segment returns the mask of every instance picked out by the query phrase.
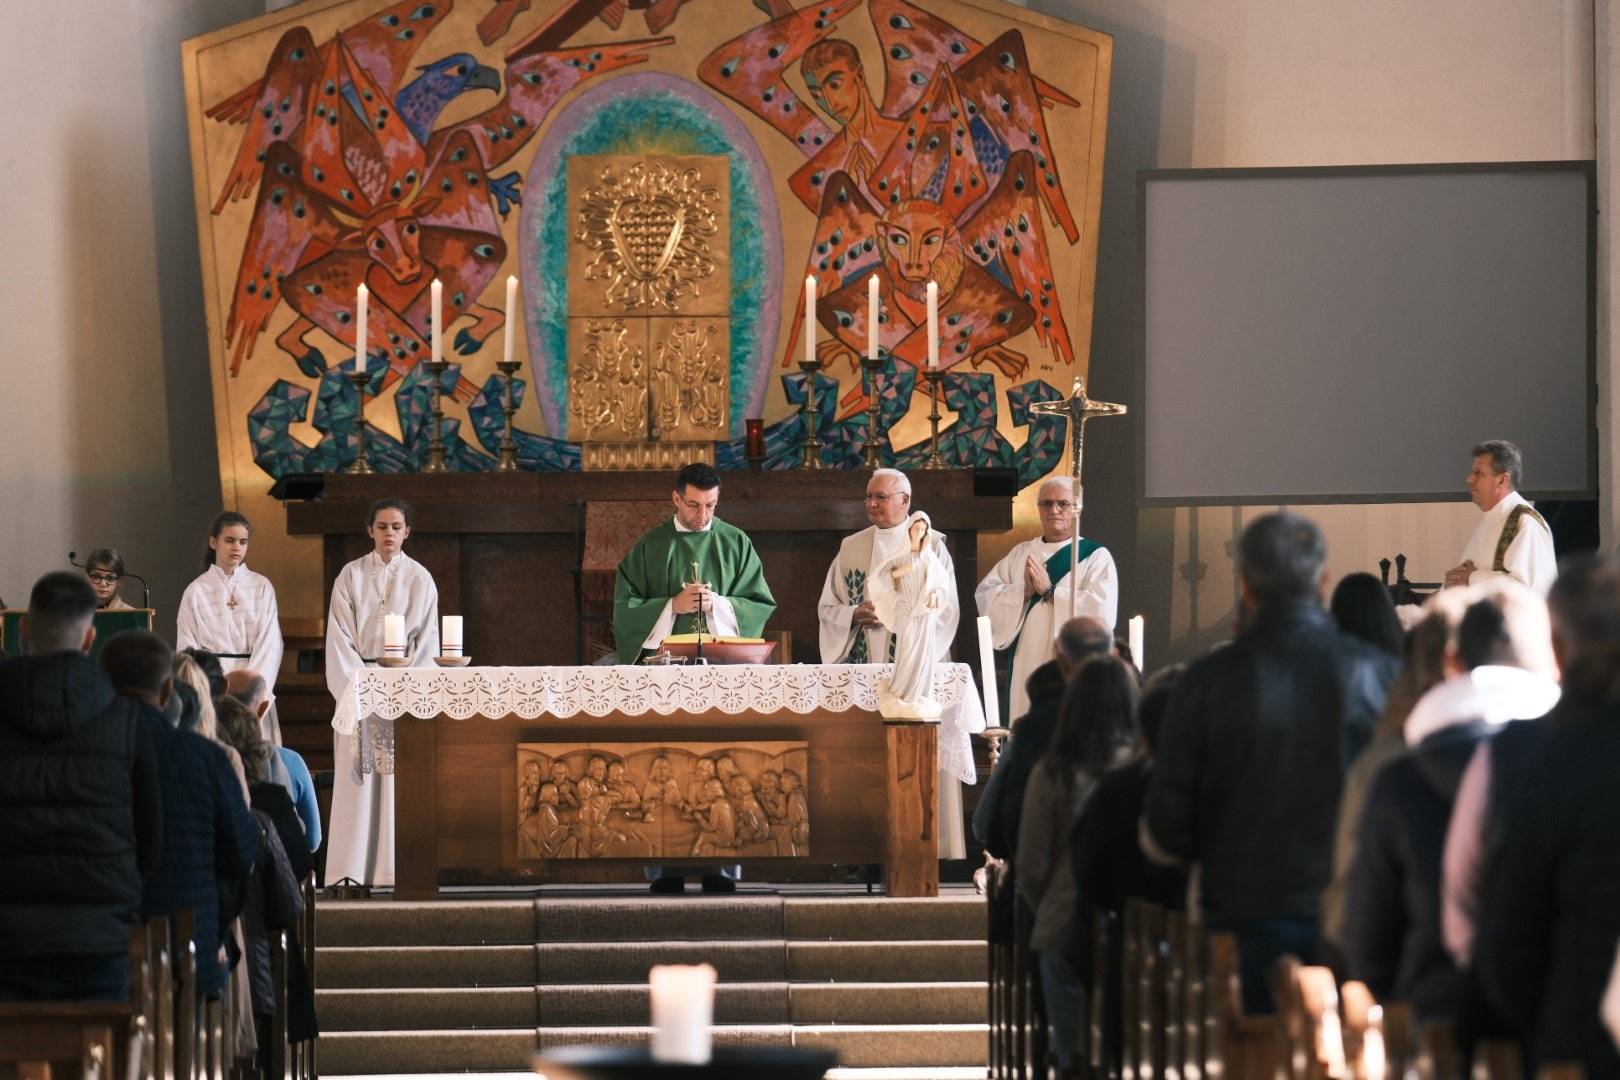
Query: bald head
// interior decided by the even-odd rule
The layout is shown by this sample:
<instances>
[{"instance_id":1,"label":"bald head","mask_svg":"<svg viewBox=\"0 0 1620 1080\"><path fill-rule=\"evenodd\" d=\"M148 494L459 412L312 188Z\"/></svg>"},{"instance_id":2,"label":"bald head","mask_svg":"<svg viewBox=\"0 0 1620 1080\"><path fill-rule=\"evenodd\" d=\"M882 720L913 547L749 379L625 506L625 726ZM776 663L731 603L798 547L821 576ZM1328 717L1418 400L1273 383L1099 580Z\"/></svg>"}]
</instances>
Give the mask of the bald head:
<instances>
[{"instance_id":1,"label":"bald head","mask_svg":"<svg viewBox=\"0 0 1620 1080\"><path fill-rule=\"evenodd\" d=\"M1079 616L1065 622L1059 630L1056 645L1056 659L1067 675L1072 673L1082 662L1093 656L1110 654L1113 649L1113 641L1108 626L1094 616Z\"/></svg>"},{"instance_id":2,"label":"bald head","mask_svg":"<svg viewBox=\"0 0 1620 1080\"><path fill-rule=\"evenodd\" d=\"M269 704L269 688L265 678L249 670L236 670L226 674L226 693L240 702L257 716L261 716Z\"/></svg>"}]
</instances>

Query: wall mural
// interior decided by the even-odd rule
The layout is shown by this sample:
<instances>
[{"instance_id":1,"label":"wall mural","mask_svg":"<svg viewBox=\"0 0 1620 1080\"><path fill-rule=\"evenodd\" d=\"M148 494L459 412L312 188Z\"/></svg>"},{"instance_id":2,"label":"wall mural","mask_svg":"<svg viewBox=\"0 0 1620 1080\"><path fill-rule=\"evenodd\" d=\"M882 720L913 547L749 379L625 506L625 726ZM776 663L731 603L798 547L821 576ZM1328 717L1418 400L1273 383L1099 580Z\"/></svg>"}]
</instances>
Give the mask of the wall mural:
<instances>
[{"instance_id":1,"label":"wall mural","mask_svg":"<svg viewBox=\"0 0 1620 1080\"><path fill-rule=\"evenodd\" d=\"M314 0L185 44L185 60L224 482L259 489L285 473L341 470L356 456L356 411L369 418L367 457L379 471L417 470L425 462L430 421L429 282L443 282L448 368L440 381L451 469L494 469L502 433L504 384L493 368L514 319L519 465L536 471L592 467L591 439L666 439L709 447L721 468L744 466L744 418L765 417L767 469L803 464L803 277L818 279L816 409L827 465L858 466L868 441L868 393L877 393L884 461L916 466L928 452L924 285L940 283L942 449L950 465L1015 467L1026 485L1062 461L1064 421L1030 414L1087 367L1111 42L1108 36L991 0L458 0ZM867 279L878 277L883 371L868 385L857 362L867 342ZM356 354L355 290L362 280L371 291L364 387L346 378ZM506 274L520 280L519 311L503 310Z\"/></svg>"}]
</instances>

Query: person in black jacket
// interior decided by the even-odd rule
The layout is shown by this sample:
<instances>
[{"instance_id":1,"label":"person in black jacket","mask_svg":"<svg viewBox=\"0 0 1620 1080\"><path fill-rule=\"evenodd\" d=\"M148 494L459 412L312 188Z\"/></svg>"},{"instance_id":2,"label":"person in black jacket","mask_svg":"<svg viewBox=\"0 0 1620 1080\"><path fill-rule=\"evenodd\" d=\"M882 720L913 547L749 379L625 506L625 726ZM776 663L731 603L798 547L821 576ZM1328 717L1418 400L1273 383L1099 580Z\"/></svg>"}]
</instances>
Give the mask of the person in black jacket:
<instances>
[{"instance_id":1,"label":"person in black jacket","mask_svg":"<svg viewBox=\"0 0 1620 1080\"><path fill-rule=\"evenodd\" d=\"M1345 769L1367 741L1398 667L1398 660L1340 632L1318 599L1326 547L1318 526L1301 516L1279 512L1256 519L1241 535L1238 556L1244 620L1236 639L1190 664L1171 702L1145 807L1142 840L1149 857L1202 864L1202 904L1209 927L1233 932L1238 940L1246 1010L1271 1012L1268 974L1274 960L1290 952L1309 964L1316 958L1319 897L1329 881L1336 816Z\"/></svg>"},{"instance_id":2,"label":"person in black jacket","mask_svg":"<svg viewBox=\"0 0 1620 1080\"><path fill-rule=\"evenodd\" d=\"M1527 1071L1548 1063L1581 1062L1588 1078L1620 1076L1620 1055L1601 1024L1599 1006L1620 935L1620 801L1615 797L1620 769L1620 557L1588 556L1565 564L1550 596L1555 647L1563 674L1564 697L1539 725L1524 725L1540 732L1522 767L1494 776L1489 797L1487 851L1473 950L1475 973L1490 1005L1525 1046Z\"/></svg>"},{"instance_id":3,"label":"person in black jacket","mask_svg":"<svg viewBox=\"0 0 1620 1080\"><path fill-rule=\"evenodd\" d=\"M186 907L194 912L198 996L218 995L225 983L227 968L221 959L222 928L238 911L243 888L258 849L260 829L252 817L225 751L208 738L171 728L163 710L172 680L172 654L166 642L145 631L126 631L111 638L101 651L100 661L118 692L139 708L141 720L156 741L165 810L163 857L146 883L140 906L143 917L169 916Z\"/></svg>"},{"instance_id":4,"label":"person in black jacket","mask_svg":"<svg viewBox=\"0 0 1620 1080\"><path fill-rule=\"evenodd\" d=\"M117 697L111 685L86 655L94 637L95 593L80 575L63 572L44 575L33 588L23 633L26 656L0 662L0 1000L121 1000L130 997L129 941L141 896L142 878L157 864L162 848L163 812L155 747L133 704Z\"/></svg>"}]
</instances>

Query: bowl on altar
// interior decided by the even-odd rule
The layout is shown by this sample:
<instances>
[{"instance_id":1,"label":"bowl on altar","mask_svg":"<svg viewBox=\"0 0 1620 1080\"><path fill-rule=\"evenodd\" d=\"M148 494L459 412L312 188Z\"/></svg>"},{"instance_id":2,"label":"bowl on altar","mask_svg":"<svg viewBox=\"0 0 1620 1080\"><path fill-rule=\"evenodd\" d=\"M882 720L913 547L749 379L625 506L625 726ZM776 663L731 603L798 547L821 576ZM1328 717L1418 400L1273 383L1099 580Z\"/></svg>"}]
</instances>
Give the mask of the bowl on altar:
<instances>
[{"instance_id":1,"label":"bowl on altar","mask_svg":"<svg viewBox=\"0 0 1620 1080\"><path fill-rule=\"evenodd\" d=\"M709 664L769 664L777 643L772 640L718 637L705 637L701 644L701 658ZM659 652L684 659L686 663L695 663L699 655L699 646L694 634L667 637L660 646Z\"/></svg>"},{"instance_id":2,"label":"bowl on altar","mask_svg":"<svg viewBox=\"0 0 1620 1080\"><path fill-rule=\"evenodd\" d=\"M829 1050L783 1047L715 1047L709 1063L700 1065L657 1062L646 1047L559 1047L539 1053L534 1060L535 1070L549 1080L659 1080L676 1077L698 1080L756 1080L767 1076L775 1080L820 1080L837 1061L837 1053Z\"/></svg>"},{"instance_id":3,"label":"bowl on altar","mask_svg":"<svg viewBox=\"0 0 1620 1080\"><path fill-rule=\"evenodd\" d=\"M470 657L465 655L455 656L449 656L441 655L434 658L436 665L443 667L463 667L470 664Z\"/></svg>"},{"instance_id":4,"label":"bowl on altar","mask_svg":"<svg viewBox=\"0 0 1620 1080\"><path fill-rule=\"evenodd\" d=\"M403 668L411 665L413 658L409 657L382 657L377 660L378 665L387 668Z\"/></svg>"}]
</instances>

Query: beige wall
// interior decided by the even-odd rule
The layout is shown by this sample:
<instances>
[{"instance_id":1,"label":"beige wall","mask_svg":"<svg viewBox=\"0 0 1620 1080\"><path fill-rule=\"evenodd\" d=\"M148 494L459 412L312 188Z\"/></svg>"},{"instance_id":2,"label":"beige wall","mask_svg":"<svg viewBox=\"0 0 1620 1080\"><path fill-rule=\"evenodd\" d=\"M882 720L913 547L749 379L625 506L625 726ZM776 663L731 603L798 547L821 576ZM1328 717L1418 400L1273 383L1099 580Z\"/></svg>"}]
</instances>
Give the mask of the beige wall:
<instances>
[{"instance_id":1,"label":"beige wall","mask_svg":"<svg viewBox=\"0 0 1620 1080\"><path fill-rule=\"evenodd\" d=\"M220 505L179 60L180 39L251 16L259 9L253 0L77 0L70 4L7 4L8 50L0 81L5 113L0 133L0 232L10 253L0 271L0 319L6 335L0 358L5 447L0 453L0 598L21 606L39 573L66 566L66 551L115 544L125 551L130 569L152 577L160 627L171 635L177 600L200 555L200 535Z\"/></svg>"},{"instance_id":2,"label":"beige wall","mask_svg":"<svg viewBox=\"0 0 1620 1080\"><path fill-rule=\"evenodd\" d=\"M1115 34L1114 72L1090 388L1098 397L1133 403L1135 370L1141 350L1135 176L1144 168L1328 165L1587 158L1594 156L1593 11L1591 0L1368 0L1355 4L1301 4L1293 0L1131 0L1025 0L1026 6ZM1133 506L1131 425L1103 420L1088 427L1088 501L1085 531L1113 547L1124 577L1121 617L1140 611L1148 617L1147 651L1153 665L1180 659L1227 635L1235 609L1232 543L1242 525L1266 508L1137 511ZM1414 580L1435 580L1455 561L1476 517L1471 506L1463 504L1302 507L1327 530L1333 577L1361 568L1376 573L1379 558L1405 552ZM1259 399L1254 414L1233 423L1263 423L1265 404ZM986 543L984 555L998 555L1011 541ZM1379 438L1378 418L1368 417L1367 438ZM1458 483L1466 469L1466 448L1458 448ZM1322 447L1322 453L1352 453L1354 448Z\"/></svg>"}]
</instances>

